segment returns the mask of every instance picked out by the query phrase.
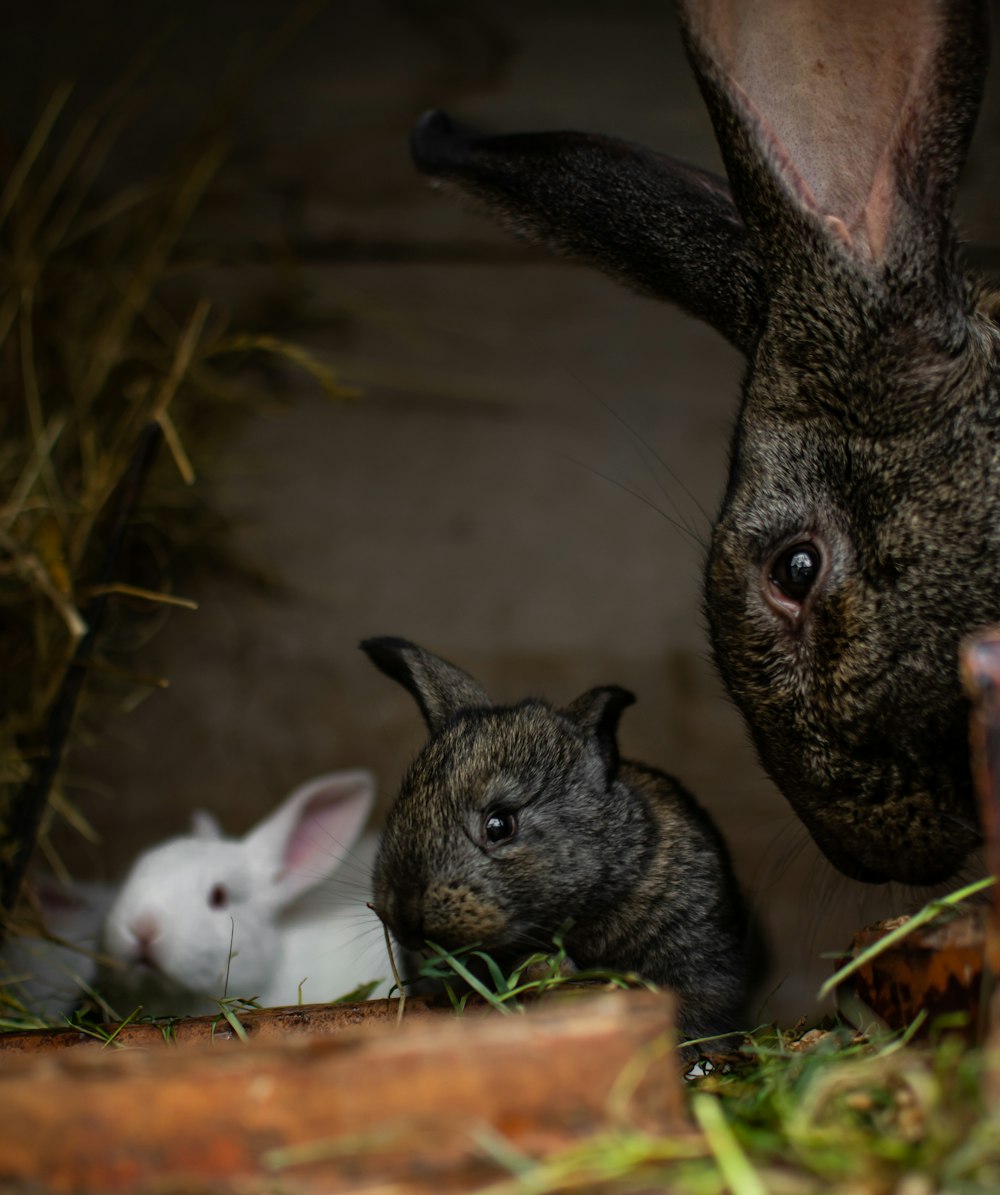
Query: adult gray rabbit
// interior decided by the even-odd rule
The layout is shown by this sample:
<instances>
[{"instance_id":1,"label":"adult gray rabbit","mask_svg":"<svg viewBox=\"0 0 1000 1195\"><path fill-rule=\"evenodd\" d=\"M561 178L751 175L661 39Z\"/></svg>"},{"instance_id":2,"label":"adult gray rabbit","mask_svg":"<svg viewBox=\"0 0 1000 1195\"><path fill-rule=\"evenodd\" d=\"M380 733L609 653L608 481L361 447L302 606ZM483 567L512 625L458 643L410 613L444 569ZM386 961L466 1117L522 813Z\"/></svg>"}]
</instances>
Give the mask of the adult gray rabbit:
<instances>
[{"instance_id":1,"label":"adult gray rabbit","mask_svg":"<svg viewBox=\"0 0 1000 1195\"><path fill-rule=\"evenodd\" d=\"M743 903L722 838L706 812L676 780L655 769L619 758L615 734L620 713L635 697L616 685L592 689L561 711L538 699L497 707L468 673L404 639L377 637L360 645L377 667L412 692L432 735L410 768L388 814L374 868L374 907L402 947L419 951L427 938L451 950L478 943L501 963L512 964L547 946L565 926L564 945L574 965L635 972L678 992L682 1033L689 1039L747 1029L747 996L760 959L754 923Z\"/></svg>"},{"instance_id":2,"label":"adult gray rabbit","mask_svg":"<svg viewBox=\"0 0 1000 1195\"><path fill-rule=\"evenodd\" d=\"M975 0L706 0L679 4L685 46L715 126L729 181L629 143L573 132L482 137L435 112L424 118L413 139L421 170L475 198L515 229L673 303L713 325L749 358L728 481L707 557L704 600L717 666L748 724L763 764L834 865L859 880L930 883L953 875L978 840L956 651L964 633L1000 617L1000 545L998 368L1000 299L965 274L950 213L982 91L989 43L985 6Z\"/></svg>"}]
</instances>

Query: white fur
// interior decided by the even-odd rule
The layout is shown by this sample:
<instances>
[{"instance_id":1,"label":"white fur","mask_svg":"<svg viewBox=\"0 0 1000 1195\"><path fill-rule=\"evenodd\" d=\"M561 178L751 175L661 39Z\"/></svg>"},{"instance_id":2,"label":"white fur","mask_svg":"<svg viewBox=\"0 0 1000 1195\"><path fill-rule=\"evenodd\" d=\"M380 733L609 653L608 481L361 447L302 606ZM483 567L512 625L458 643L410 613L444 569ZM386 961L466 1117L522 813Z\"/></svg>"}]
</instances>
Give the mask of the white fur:
<instances>
[{"instance_id":1,"label":"white fur","mask_svg":"<svg viewBox=\"0 0 1000 1195\"><path fill-rule=\"evenodd\" d=\"M45 929L67 945L27 933L8 936L0 953L0 993L14 997L30 1013L49 1022L57 1022L71 1011L95 982L99 965L95 956L100 934L101 924L114 897L114 888L106 883L63 883L43 876L31 881L37 897Z\"/></svg>"},{"instance_id":2,"label":"white fur","mask_svg":"<svg viewBox=\"0 0 1000 1195\"><path fill-rule=\"evenodd\" d=\"M217 1011L220 997L258 998L262 1006L319 1002L339 998L365 982L381 978L380 993L388 991L390 970L380 922L366 906L377 838L360 834L374 802L374 780L366 770L323 775L296 789L278 809L241 839L225 838L209 814L196 814L192 833L166 842L138 857L104 923L103 948L118 965L108 969L103 987L116 1010L124 1014L141 1002L146 1015L188 1015Z\"/></svg>"}]
</instances>

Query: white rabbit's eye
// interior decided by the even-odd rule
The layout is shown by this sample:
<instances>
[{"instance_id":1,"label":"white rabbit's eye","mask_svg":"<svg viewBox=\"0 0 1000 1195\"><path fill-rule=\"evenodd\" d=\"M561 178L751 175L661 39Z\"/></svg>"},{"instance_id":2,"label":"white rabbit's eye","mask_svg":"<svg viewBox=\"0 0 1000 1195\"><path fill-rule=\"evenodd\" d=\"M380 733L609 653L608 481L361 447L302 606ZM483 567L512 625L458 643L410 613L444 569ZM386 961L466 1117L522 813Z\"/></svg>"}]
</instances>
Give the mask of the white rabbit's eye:
<instances>
[{"instance_id":1,"label":"white rabbit's eye","mask_svg":"<svg viewBox=\"0 0 1000 1195\"><path fill-rule=\"evenodd\" d=\"M517 833L517 822L515 817L512 813L497 811L490 811L484 821L484 834L486 846L492 846L510 840Z\"/></svg>"},{"instance_id":2,"label":"white rabbit's eye","mask_svg":"<svg viewBox=\"0 0 1000 1195\"><path fill-rule=\"evenodd\" d=\"M773 562L770 573L770 580L781 592L785 598L797 603L803 602L818 579L822 570L823 558L816 545L811 542L800 542L784 550Z\"/></svg>"},{"instance_id":3,"label":"white rabbit's eye","mask_svg":"<svg viewBox=\"0 0 1000 1195\"><path fill-rule=\"evenodd\" d=\"M229 903L229 894L227 888L221 884L216 884L211 889L208 898L208 903L211 908L216 909L223 909L227 907Z\"/></svg>"}]
</instances>

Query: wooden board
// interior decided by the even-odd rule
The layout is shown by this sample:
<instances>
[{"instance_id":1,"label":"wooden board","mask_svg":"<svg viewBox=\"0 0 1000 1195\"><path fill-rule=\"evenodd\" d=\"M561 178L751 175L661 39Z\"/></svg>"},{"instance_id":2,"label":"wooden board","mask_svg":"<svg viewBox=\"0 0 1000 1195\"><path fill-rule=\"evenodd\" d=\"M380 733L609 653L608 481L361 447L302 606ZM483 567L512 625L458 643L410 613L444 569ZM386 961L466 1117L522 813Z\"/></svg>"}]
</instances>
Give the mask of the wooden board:
<instances>
[{"instance_id":1,"label":"wooden board","mask_svg":"<svg viewBox=\"0 0 1000 1195\"><path fill-rule=\"evenodd\" d=\"M113 1023L97 1026L90 1032L75 1028L26 1030L0 1033L0 1057L7 1051L40 1053L71 1048L105 1049L109 1037L115 1046L150 1048L240 1040L221 1011L210 1015L174 1019L140 1020L119 1025ZM366 1025L396 1025L399 1019L398 999L380 999L351 1003L323 1003L261 1009L239 1009L234 1013L250 1041L282 1040L289 1035L300 1034L327 1036ZM445 996L407 998L405 1014L408 1021L431 1016L450 1015L452 1007Z\"/></svg>"},{"instance_id":2,"label":"wooden board","mask_svg":"<svg viewBox=\"0 0 1000 1195\"><path fill-rule=\"evenodd\" d=\"M495 1142L533 1156L608 1126L625 1124L656 1132L685 1131L679 1063L673 1047L673 1000L667 993L621 992L552 1002L522 1015L424 1018L395 1027L374 1024L323 1038L299 1034L282 1041L175 1049L15 1051L0 1057L0 1180L4 1190L113 1193L165 1191L302 1193L354 1191L467 1191L507 1173L492 1155Z\"/></svg>"}]
</instances>

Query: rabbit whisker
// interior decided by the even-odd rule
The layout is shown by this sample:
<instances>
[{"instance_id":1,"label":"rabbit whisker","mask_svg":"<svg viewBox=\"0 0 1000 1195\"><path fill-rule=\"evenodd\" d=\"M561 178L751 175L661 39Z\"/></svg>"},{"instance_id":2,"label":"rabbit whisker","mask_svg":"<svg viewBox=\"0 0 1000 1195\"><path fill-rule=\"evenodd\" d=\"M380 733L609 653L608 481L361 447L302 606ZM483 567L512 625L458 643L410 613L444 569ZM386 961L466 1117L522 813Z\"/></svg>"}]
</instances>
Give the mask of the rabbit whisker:
<instances>
[{"instance_id":1,"label":"rabbit whisker","mask_svg":"<svg viewBox=\"0 0 1000 1195\"><path fill-rule=\"evenodd\" d=\"M362 899L367 897L370 888L369 877L348 877L337 875L327 875L320 871L309 871L296 869L295 875L315 881L315 886L312 890L312 896L322 895Z\"/></svg>"},{"instance_id":2,"label":"rabbit whisker","mask_svg":"<svg viewBox=\"0 0 1000 1195\"><path fill-rule=\"evenodd\" d=\"M967 818L955 813L946 810L942 810L939 815L942 820L951 822L966 830L970 831L978 835L981 834L981 827L976 823Z\"/></svg>"},{"instance_id":3,"label":"rabbit whisker","mask_svg":"<svg viewBox=\"0 0 1000 1195\"><path fill-rule=\"evenodd\" d=\"M798 821L784 815L775 815L782 819L783 825L769 841L754 870L754 878L749 888L756 897L771 892L781 881L795 862L799 859L810 841L808 833ZM789 845L785 847L785 839L792 839Z\"/></svg>"},{"instance_id":4,"label":"rabbit whisker","mask_svg":"<svg viewBox=\"0 0 1000 1195\"><path fill-rule=\"evenodd\" d=\"M647 456L651 456L671 480L693 504L703 519L707 527L711 528L712 520L695 495L661 454L648 443L618 409L602 397L590 383L567 365L567 370L577 383L610 415L627 431L637 449L637 453L656 483L661 493L692 536L705 546L691 523L686 519L680 506L651 469Z\"/></svg>"},{"instance_id":5,"label":"rabbit whisker","mask_svg":"<svg viewBox=\"0 0 1000 1195\"><path fill-rule=\"evenodd\" d=\"M604 481L618 488L636 499L662 517L667 523L702 549L706 548L706 542L685 524L670 515L661 507L640 491L609 475L568 453L560 452L558 455Z\"/></svg>"},{"instance_id":6,"label":"rabbit whisker","mask_svg":"<svg viewBox=\"0 0 1000 1195\"><path fill-rule=\"evenodd\" d=\"M338 859L340 868L350 867L370 869L371 861L367 856L359 851L356 843L346 843L316 819L312 819L303 831L313 844L319 847L326 847L330 842L337 848L329 854ZM317 831L323 835L322 839L316 837Z\"/></svg>"}]
</instances>

